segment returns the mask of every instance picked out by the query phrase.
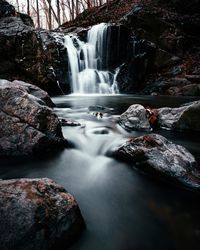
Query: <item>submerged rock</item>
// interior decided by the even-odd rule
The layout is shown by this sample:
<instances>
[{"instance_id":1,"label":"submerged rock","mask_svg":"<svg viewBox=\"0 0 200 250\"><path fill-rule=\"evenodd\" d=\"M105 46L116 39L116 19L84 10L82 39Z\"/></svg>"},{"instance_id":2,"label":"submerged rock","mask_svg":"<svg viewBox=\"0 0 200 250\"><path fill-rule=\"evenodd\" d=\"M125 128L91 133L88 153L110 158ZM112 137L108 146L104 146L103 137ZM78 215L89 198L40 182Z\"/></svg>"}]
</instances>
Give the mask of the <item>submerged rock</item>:
<instances>
[{"instance_id":1,"label":"submerged rock","mask_svg":"<svg viewBox=\"0 0 200 250\"><path fill-rule=\"evenodd\" d=\"M127 111L123 113L120 117L119 124L123 127L128 130L143 130L147 131L152 129L151 128L148 118L148 115L146 110L142 105L138 104L134 104L129 107Z\"/></svg>"},{"instance_id":2,"label":"submerged rock","mask_svg":"<svg viewBox=\"0 0 200 250\"><path fill-rule=\"evenodd\" d=\"M64 126L71 126L69 127L81 126L81 125L78 121L66 119L65 118L61 118L63 119L60 119L61 125Z\"/></svg>"},{"instance_id":3,"label":"submerged rock","mask_svg":"<svg viewBox=\"0 0 200 250\"><path fill-rule=\"evenodd\" d=\"M61 125L58 118L47 105L53 105L46 93L38 88L29 84L17 81L11 82L4 80L0 80L0 152L0 156L11 155L19 156L22 155L35 155L41 154L41 155L50 151L54 151L65 146L67 142L63 137L61 129Z\"/></svg>"},{"instance_id":4,"label":"submerged rock","mask_svg":"<svg viewBox=\"0 0 200 250\"><path fill-rule=\"evenodd\" d=\"M166 177L174 181L178 181L184 185L196 189L200 190L200 169L197 168L197 163L192 155L183 147L179 145L174 144L162 136L157 134L151 134L139 137L131 139L113 151L111 155L115 157L129 162L132 166L145 172L152 173L159 176Z\"/></svg>"},{"instance_id":5,"label":"submerged rock","mask_svg":"<svg viewBox=\"0 0 200 250\"><path fill-rule=\"evenodd\" d=\"M70 244L77 238L84 227L84 222L77 203L72 195L67 192L64 188L49 179L45 178L43 179L24 179L2 180L0 182L0 218L1 222L0 233L0 244L2 250L18 249L23 250L39 250L58 249L57 247L62 245L66 248Z\"/></svg>"}]
</instances>

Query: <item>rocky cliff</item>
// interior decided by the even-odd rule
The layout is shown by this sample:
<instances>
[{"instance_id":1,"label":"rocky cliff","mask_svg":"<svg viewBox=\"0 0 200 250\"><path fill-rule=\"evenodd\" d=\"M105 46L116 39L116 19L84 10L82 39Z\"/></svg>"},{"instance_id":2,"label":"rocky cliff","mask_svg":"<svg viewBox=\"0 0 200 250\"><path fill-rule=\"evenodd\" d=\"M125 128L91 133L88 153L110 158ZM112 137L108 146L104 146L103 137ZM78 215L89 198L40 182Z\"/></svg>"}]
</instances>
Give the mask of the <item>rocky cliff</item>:
<instances>
[{"instance_id":1,"label":"rocky cliff","mask_svg":"<svg viewBox=\"0 0 200 250\"><path fill-rule=\"evenodd\" d=\"M118 0L111 1L108 9L105 5L87 10L78 16L74 21L63 24L61 28L66 31L72 30L78 26L87 27L102 22L107 22L119 24L129 29L131 34L127 44L127 36L121 41L128 49L129 53L119 73L117 80L118 80L120 92L125 93L159 94L176 95L199 96L200 92L199 82L200 84L200 38L199 34L200 26L200 4L198 0L187 1L173 0L169 1L155 0L128 0L126 1Z\"/></svg>"},{"instance_id":2,"label":"rocky cliff","mask_svg":"<svg viewBox=\"0 0 200 250\"><path fill-rule=\"evenodd\" d=\"M67 79L67 58L66 51L61 41L63 36L56 40L55 34L43 29L38 29L34 28L32 19L28 16L24 14L17 13L12 5L8 4L5 0L0 0L0 79L16 80L24 80L40 87L50 94L61 94L64 92L70 91ZM60 35L56 34L57 38Z\"/></svg>"}]
</instances>

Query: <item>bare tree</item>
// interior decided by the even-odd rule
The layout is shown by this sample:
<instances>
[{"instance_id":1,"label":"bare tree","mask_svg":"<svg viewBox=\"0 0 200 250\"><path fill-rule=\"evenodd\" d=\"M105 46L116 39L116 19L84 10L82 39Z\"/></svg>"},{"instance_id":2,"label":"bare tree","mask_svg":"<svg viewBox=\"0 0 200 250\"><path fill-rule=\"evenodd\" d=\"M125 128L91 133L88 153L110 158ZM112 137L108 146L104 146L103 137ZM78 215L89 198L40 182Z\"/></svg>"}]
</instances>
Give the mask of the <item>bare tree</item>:
<instances>
[{"instance_id":1,"label":"bare tree","mask_svg":"<svg viewBox=\"0 0 200 250\"><path fill-rule=\"evenodd\" d=\"M36 10L37 14L37 25L39 29L40 27L40 17L39 4L38 0L36 0L36 8L37 12Z\"/></svg>"},{"instance_id":2,"label":"bare tree","mask_svg":"<svg viewBox=\"0 0 200 250\"><path fill-rule=\"evenodd\" d=\"M19 5L19 0L16 0L17 10L19 12L20 12Z\"/></svg>"},{"instance_id":3,"label":"bare tree","mask_svg":"<svg viewBox=\"0 0 200 250\"><path fill-rule=\"evenodd\" d=\"M58 25L61 25L61 15L60 12L61 14L60 7L60 1L58 0L56 1L57 7L57 13Z\"/></svg>"},{"instance_id":4,"label":"bare tree","mask_svg":"<svg viewBox=\"0 0 200 250\"><path fill-rule=\"evenodd\" d=\"M27 0L27 13L30 17L30 0Z\"/></svg>"},{"instance_id":5,"label":"bare tree","mask_svg":"<svg viewBox=\"0 0 200 250\"><path fill-rule=\"evenodd\" d=\"M25 12L32 17L37 27L42 27L50 29L50 30L59 26L63 23L68 21L73 20L82 12L87 9L105 4L108 10L111 0L26 0L22 1L18 0L7 0L14 4L18 12Z\"/></svg>"}]
</instances>

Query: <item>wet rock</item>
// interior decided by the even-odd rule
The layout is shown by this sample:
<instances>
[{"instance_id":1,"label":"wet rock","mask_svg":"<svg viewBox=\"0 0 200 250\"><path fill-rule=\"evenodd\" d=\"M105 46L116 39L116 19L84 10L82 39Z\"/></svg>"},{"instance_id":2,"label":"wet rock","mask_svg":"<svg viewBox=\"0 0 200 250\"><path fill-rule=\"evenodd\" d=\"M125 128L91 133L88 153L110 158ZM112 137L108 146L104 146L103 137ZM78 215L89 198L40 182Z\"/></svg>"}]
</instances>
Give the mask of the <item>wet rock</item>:
<instances>
[{"instance_id":1,"label":"wet rock","mask_svg":"<svg viewBox=\"0 0 200 250\"><path fill-rule=\"evenodd\" d=\"M171 87L165 92L168 94L172 96L200 96L200 84L189 84L189 85L177 87Z\"/></svg>"},{"instance_id":2,"label":"wet rock","mask_svg":"<svg viewBox=\"0 0 200 250\"><path fill-rule=\"evenodd\" d=\"M50 94L61 94L64 92L70 92L67 70L66 70L68 63L66 50L63 44L54 37L52 33L42 29L35 29L32 24L32 20L28 16L19 13L14 16L8 11L0 20L0 78L11 80L17 79L27 81L42 88ZM4 9L2 9L2 5L0 5L0 12L5 13Z\"/></svg>"},{"instance_id":3,"label":"wet rock","mask_svg":"<svg viewBox=\"0 0 200 250\"><path fill-rule=\"evenodd\" d=\"M18 249L23 250L39 250L58 249L58 247L67 247L77 238L84 227L84 222L77 203L72 195L67 192L64 188L49 179L45 178L43 179L24 179L2 180L0 182L0 218L1 222L0 233L0 244L2 250Z\"/></svg>"},{"instance_id":4,"label":"wet rock","mask_svg":"<svg viewBox=\"0 0 200 250\"><path fill-rule=\"evenodd\" d=\"M186 79L192 82L199 83L200 83L200 75L185 75Z\"/></svg>"},{"instance_id":5,"label":"wet rock","mask_svg":"<svg viewBox=\"0 0 200 250\"><path fill-rule=\"evenodd\" d=\"M134 104L129 107L127 111L123 113L120 117L119 124L124 128L128 130L143 130L147 131L152 129L151 128L148 118L148 115L146 110L142 105L138 104Z\"/></svg>"},{"instance_id":6,"label":"wet rock","mask_svg":"<svg viewBox=\"0 0 200 250\"><path fill-rule=\"evenodd\" d=\"M144 83L145 77L149 72L151 72L154 67L154 63L156 52L156 45L153 43L146 41L142 39L137 39L136 37L132 37L134 38L130 41L132 47L130 50L129 57L128 57L126 62L121 66L120 67L118 74L116 78L118 86L120 93L135 93L142 88Z\"/></svg>"},{"instance_id":7,"label":"wet rock","mask_svg":"<svg viewBox=\"0 0 200 250\"><path fill-rule=\"evenodd\" d=\"M51 104L48 97L44 91L40 92L38 88L25 83L18 82L11 82L1 79L0 84L0 156L11 155L19 156L26 155L42 155L51 151L56 151L64 147L67 143L62 134L61 127L58 117L54 114L52 109L45 104Z\"/></svg>"},{"instance_id":8,"label":"wet rock","mask_svg":"<svg viewBox=\"0 0 200 250\"><path fill-rule=\"evenodd\" d=\"M183 92L183 95L185 95L186 96L187 95L187 91L186 91L186 93L184 94L184 90L187 90L187 87L185 87L191 85L191 82L189 81L185 77L172 77L172 78L170 77L170 78L163 78L163 79L159 79L155 81L149 81L145 88L140 92L141 94L148 94L148 95L151 94L152 92L155 92L159 94L162 94L162 95L182 95ZM194 88L194 91L192 91L192 86L191 86L191 94L188 93L189 95L192 95L192 92L196 92L195 95L197 95L198 91L196 92L196 90L195 91L196 87L194 86L195 88ZM188 89L190 89L190 87L188 87ZM180 90L183 89L183 91Z\"/></svg>"},{"instance_id":9,"label":"wet rock","mask_svg":"<svg viewBox=\"0 0 200 250\"><path fill-rule=\"evenodd\" d=\"M74 120L70 120L62 118L60 121L62 126L71 126L72 127L76 126L80 126L82 125L78 122Z\"/></svg>"},{"instance_id":10,"label":"wet rock","mask_svg":"<svg viewBox=\"0 0 200 250\"><path fill-rule=\"evenodd\" d=\"M195 75L200 75L200 66L199 65L195 67L192 73Z\"/></svg>"},{"instance_id":11,"label":"wet rock","mask_svg":"<svg viewBox=\"0 0 200 250\"><path fill-rule=\"evenodd\" d=\"M105 58L103 58L103 65L105 65L106 69L114 69L123 63L129 58L130 54L130 46L131 34L130 29L128 29L125 25L119 24L109 24L107 31L108 32L107 51L110 53L105 53Z\"/></svg>"},{"instance_id":12,"label":"wet rock","mask_svg":"<svg viewBox=\"0 0 200 250\"><path fill-rule=\"evenodd\" d=\"M38 87L28 83L21 81L15 80L12 82L10 82L6 80L0 80L0 84L5 85L3 84L7 84L8 86L17 88L22 89L22 90L27 92L27 93L32 95L42 100L47 106L51 107L55 107L55 105L52 101L50 97L47 92L44 91Z\"/></svg>"},{"instance_id":13,"label":"wet rock","mask_svg":"<svg viewBox=\"0 0 200 250\"><path fill-rule=\"evenodd\" d=\"M174 56L171 54L161 49L157 49L154 64L157 68L162 68L164 67L176 65L179 61L180 63L180 58L176 56Z\"/></svg>"},{"instance_id":14,"label":"wet rock","mask_svg":"<svg viewBox=\"0 0 200 250\"><path fill-rule=\"evenodd\" d=\"M178 130L200 131L200 118L199 120L200 114L200 101L196 101L191 103L185 104L185 105L178 108L170 108L166 107L164 108L158 109L158 125L162 128Z\"/></svg>"},{"instance_id":15,"label":"wet rock","mask_svg":"<svg viewBox=\"0 0 200 250\"><path fill-rule=\"evenodd\" d=\"M194 157L182 146L176 145L169 141L161 135L153 134L142 136L131 139L116 149L110 154L115 157L129 162L133 167L148 173L151 173L155 176L161 176L165 178L168 178L174 181L179 182L186 186L196 189L200 190L200 171L197 167L197 164Z\"/></svg>"},{"instance_id":16,"label":"wet rock","mask_svg":"<svg viewBox=\"0 0 200 250\"><path fill-rule=\"evenodd\" d=\"M29 26L34 27L34 23L32 18L26 14L22 13L17 13L17 14L23 22L25 25Z\"/></svg>"},{"instance_id":17,"label":"wet rock","mask_svg":"<svg viewBox=\"0 0 200 250\"><path fill-rule=\"evenodd\" d=\"M181 74L183 70L181 66L174 66L171 71L170 73L173 77L174 76Z\"/></svg>"},{"instance_id":18,"label":"wet rock","mask_svg":"<svg viewBox=\"0 0 200 250\"><path fill-rule=\"evenodd\" d=\"M15 8L10 4L8 2L4 0L0 0L0 18L6 17L9 16L14 16L16 15Z\"/></svg>"}]
</instances>

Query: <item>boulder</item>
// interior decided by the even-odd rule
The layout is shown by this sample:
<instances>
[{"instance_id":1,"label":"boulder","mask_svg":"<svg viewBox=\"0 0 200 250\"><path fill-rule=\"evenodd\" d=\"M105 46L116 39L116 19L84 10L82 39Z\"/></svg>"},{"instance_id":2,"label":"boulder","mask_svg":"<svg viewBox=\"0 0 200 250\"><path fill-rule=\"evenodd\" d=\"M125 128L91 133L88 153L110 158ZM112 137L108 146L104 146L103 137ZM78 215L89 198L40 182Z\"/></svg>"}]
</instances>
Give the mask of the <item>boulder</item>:
<instances>
[{"instance_id":1,"label":"boulder","mask_svg":"<svg viewBox=\"0 0 200 250\"><path fill-rule=\"evenodd\" d=\"M68 81L67 68L67 52L61 40L56 38L60 35L56 35L46 30L34 28L31 18L26 15L18 13L19 14L14 15L8 11L4 11L3 5L0 4L0 11L2 18L0 18L0 78L11 80L18 79L27 81L38 86L53 95L57 94L61 94L64 92L70 92L70 89ZM61 35L64 41L64 35Z\"/></svg>"},{"instance_id":2,"label":"boulder","mask_svg":"<svg viewBox=\"0 0 200 250\"><path fill-rule=\"evenodd\" d=\"M171 108L167 107L158 109L158 123L159 127L167 129L181 130L200 131L200 118L199 120L200 114L200 101L194 101L196 102L189 103L182 106L178 108Z\"/></svg>"},{"instance_id":3,"label":"boulder","mask_svg":"<svg viewBox=\"0 0 200 250\"><path fill-rule=\"evenodd\" d=\"M18 249L23 250L39 250L58 249L62 244L65 248L77 238L84 227L84 222L77 203L72 195L67 192L64 188L49 179L46 178L42 179L24 179L2 180L0 182L0 218L1 222L0 233L0 244L2 250Z\"/></svg>"},{"instance_id":4,"label":"boulder","mask_svg":"<svg viewBox=\"0 0 200 250\"><path fill-rule=\"evenodd\" d=\"M147 131L152 129L151 128L148 118L148 115L146 110L142 105L138 104L134 104L129 107L127 111L123 113L120 117L119 124L123 127L128 130L143 130Z\"/></svg>"},{"instance_id":5,"label":"boulder","mask_svg":"<svg viewBox=\"0 0 200 250\"><path fill-rule=\"evenodd\" d=\"M6 80L0 80L0 152L0 156L11 155L19 156L24 155L35 155L42 154L62 148L66 145L66 141L63 137L61 129L61 125L57 116L53 112L53 111L48 105L53 104L45 91L40 91L37 87L24 83L18 81L10 82Z\"/></svg>"},{"instance_id":6,"label":"boulder","mask_svg":"<svg viewBox=\"0 0 200 250\"><path fill-rule=\"evenodd\" d=\"M27 92L27 93L32 95L42 100L47 106L51 107L55 107L55 105L52 101L50 97L47 92L44 91L38 87L34 85L21 81L15 80L12 82L11 82L4 80L0 80L0 84L7 84L16 88L22 89L23 90Z\"/></svg>"},{"instance_id":7,"label":"boulder","mask_svg":"<svg viewBox=\"0 0 200 250\"><path fill-rule=\"evenodd\" d=\"M119 147L114 149L111 155L115 157L129 162L133 167L148 173L152 173L155 177L156 175L168 178L176 182L179 182L186 186L196 189L200 190L200 169L197 168L197 164L193 156L183 147L172 143L162 136L157 134L151 134L139 137L131 139L124 144Z\"/></svg>"},{"instance_id":8,"label":"boulder","mask_svg":"<svg viewBox=\"0 0 200 250\"><path fill-rule=\"evenodd\" d=\"M175 87L171 87L165 92L168 94L172 96L200 96L200 84L188 84L190 85Z\"/></svg>"},{"instance_id":9,"label":"boulder","mask_svg":"<svg viewBox=\"0 0 200 250\"><path fill-rule=\"evenodd\" d=\"M4 0L0 0L0 19L4 17L10 16L14 16L16 15L15 8L10 4L8 2Z\"/></svg>"}]
</instances>

